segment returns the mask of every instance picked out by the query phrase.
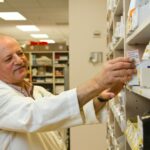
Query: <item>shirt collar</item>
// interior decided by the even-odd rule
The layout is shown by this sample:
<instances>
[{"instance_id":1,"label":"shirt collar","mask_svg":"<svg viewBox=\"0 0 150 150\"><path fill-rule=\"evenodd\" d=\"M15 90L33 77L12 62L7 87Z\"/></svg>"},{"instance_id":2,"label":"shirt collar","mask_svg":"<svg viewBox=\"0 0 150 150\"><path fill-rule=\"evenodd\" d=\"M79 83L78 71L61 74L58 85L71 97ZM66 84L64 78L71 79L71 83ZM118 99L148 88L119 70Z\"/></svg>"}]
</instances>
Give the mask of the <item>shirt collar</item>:
<instances>
[{"instance_id":1,"label":"shirt collar","mask_svg":"<svg viewBox=\"0 0 150 150\"><path fill-rule=\"evenodd\" d=\"M28 97L29 96L33 97L33 85L30 83L24 80L22 86L18 86L13 84L9 84L10 86L21 93L25 96Z\"/></svg>"}]
</instances>

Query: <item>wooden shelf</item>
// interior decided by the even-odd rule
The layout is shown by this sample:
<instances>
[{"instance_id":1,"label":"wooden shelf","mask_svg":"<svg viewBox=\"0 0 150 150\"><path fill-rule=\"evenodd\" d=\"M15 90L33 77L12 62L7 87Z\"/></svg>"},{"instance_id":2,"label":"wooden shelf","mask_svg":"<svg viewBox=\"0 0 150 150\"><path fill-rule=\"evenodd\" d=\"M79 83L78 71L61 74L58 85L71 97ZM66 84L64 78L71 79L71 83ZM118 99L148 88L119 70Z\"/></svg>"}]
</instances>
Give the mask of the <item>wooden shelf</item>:
<instances>
[{"instance_id":1,"label":"wooden shelf","mask_svg":"<svg viewBox=\"0 0 150 150\"><path fill-rule=\"evenodd\" d=\"M36 81L38 82L31 82L34 84L54 84L51 82L42 82Z\"/></svg>"},{"instance_id":2,"label":"wooden shelf","mask_svg":"<svg viewBox=\"0 0 150 150\"><path fill-rule=\"evenodd\" d=\"M61 85L65 83L63 82L55 82L55 84L60 84L58 85L62 84Z\"/></svg>"},{"instance_id":3,"label":"wooden shelf","mask_svg":"<svg viewBox=\"0 0 150 150\"><path fill-rule=\"evenodd\" d=\"M127 38L126 43L129 44L147 44L150 40L150 34L146 34L150 32L150 19L146 21L141 25Z\"/></svg>"},{"instance_id":4,"label":"wooden shelf","mask_svg":"<svg viewBox=\"0 0 150 150\"><path fill-rule=\"evenodd\" d=\"M56 78L64 78L64 75L55 75Z\"/></svg>"},{"instance_id":5,"label":"wooden shelf","mask_svg":"<svg viewBox=\"0 0 150 150\"><path fill-rule=\"evenodd\" d=\"M44 78L51 77L52 79L53 75L32 75L32 77L46 77Z\"/></svg>"},{"instance_id":6,"label":"wooden shelf","mask_svg":"<svg viewBox=\"0 0 150 150\"><path fill-rule=\"evenodd\" d=\"M28 56L30 62L29 66L29 70L30 76L28 77L32 82L35 85L40 85L47 89L51 92L55 94L57 93L58 94L56 87L56 85L62 85L64 86L64 90L66 90L69 83L68 82L68 78L65 77L67 77L69 72L68 71L67 66L69 62L69 52L67 51L45 51L39 50L41 51L25 51ZM46 60L44 64L40 63L38 64L36 63L37 59L42 57L43 56L47 57L51 60L51 64L47 61ZM63 72L63 74L56 74L54 73L58 71L59 73ZM64 81L60 81L58 79L63 79L65 80L65 84ZM35 72L33 72L35 71L31 69L36 69ZM56 79L59 81L54 80Z\"/></svg>"},{"instance_id":7,"label":"wooden shelf","mask_svg":"<svg viewBox=\"0 0 150 150\"><path fill-rule=\"evenodd\" d=\"M46 64L44 65L32 65L32 67L54 67L51 65Z\"/></svg>"},{"instance_id":8,"label":"wooden shelf","mask_svg":"<svg viewBox=\"0 0 150 150\"><path fill-rule=\"evenodd\" d=\"M55 68L64 68L66 66L64 65L55 65Z\"/></svg>"}]
</instances>

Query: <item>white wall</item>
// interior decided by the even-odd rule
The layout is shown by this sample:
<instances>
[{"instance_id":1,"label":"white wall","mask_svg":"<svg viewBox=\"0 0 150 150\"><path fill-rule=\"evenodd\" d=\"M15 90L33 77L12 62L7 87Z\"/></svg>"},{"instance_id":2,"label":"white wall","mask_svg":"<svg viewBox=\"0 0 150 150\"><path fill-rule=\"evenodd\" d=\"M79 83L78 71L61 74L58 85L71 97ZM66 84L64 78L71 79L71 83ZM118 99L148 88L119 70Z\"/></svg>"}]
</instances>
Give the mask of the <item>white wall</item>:
<instances>
[{"instance_id":1,"label":"white wall","mask_svg":"<svg viewBox=\"0 0 150 150\"><path fill-rule=\"evenodd\" d=\"M104 0L69 0L69 22L70 34L69 38L70 58L70 68L71 86L73 86L79 83L79 78L81 82L88 78L100 69L101 66L99 65L94 66L88 61L89 57L91 51L105 51L106 49L106 1ZM93 32L96 30L100 30L101 34L101 38L93 38Z\"/></svg>"},{"instance_id":2,"label":"white wall","mask_svg":"<svg viewBox=\"0 0 150 150\"><path fill-rule=\"evenodd\" d=\"M75 127L71 129L71 150L106 150L106 132L105 134L106 129L104 125L100 124L102 125L83 125L79 127Z\"/></svg>"},{"instance_id":3,"label":"white wall","mask_svg":"<svg viewBox=\"0 0 150 150\"><path fill-rule=\"evenodd\" d=\"M101 69L101 64L94 65L89 62L89 60L90 52L95 51L101 51L105 52L106 50L106 0L69 0L69 22L70 34L69 39L70 61L70 86L71 88L75 87L89 78ZM106 134L105 125L96 125L91 126L86 126L76 127L71 129L71 150L106 150ZM94 31L98 31L97 30L101 32L101 38L94 38L93 35ZM88 148L87 146L88 143Z\"/></svg>"}]
</instances>

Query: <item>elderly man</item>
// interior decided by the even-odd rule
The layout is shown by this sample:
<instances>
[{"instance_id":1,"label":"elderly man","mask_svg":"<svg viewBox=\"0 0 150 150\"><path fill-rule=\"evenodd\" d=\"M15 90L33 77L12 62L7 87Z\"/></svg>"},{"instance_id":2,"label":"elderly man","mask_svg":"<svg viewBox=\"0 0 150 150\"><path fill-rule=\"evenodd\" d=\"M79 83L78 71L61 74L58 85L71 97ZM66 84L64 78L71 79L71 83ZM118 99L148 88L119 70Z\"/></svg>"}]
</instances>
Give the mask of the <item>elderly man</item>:
<instances>
[{"instance_id":1,"label":"elderly man","mask_svg":"<svg viewBox=\"0 0 150 150\"><path fill-rule=\"evenodd\" d=\"M136 73L135 66L132 60L128 58L118 58L107 62L104 66L101 72L100 72L89 80L76 88L63 92L59 95L55 96L50 93L43 88L37 86L33 86L29 83L24 81L25 76L26 78L28 64L25 56L20 46L17 41L13 38L8 36L0 36L0 150L52 150L63 149L60 141L55 141L55 137L51 135L53 135L50 131L63 128L67 128L78 125L83 124L86 122L91 123L97 122L95 111L97 112L100 109L104 102L99 102L104 98L111 98L120 91L124 83L130 80L133 74ZM101 96L100 101L91 100L99 95L99 93L103 93L99 96ZM83 106L87 106L84 110ZM104 93L103 91L107 89ZM83 113L80 111L83 110Z\"/></svg>"}]
</instances>

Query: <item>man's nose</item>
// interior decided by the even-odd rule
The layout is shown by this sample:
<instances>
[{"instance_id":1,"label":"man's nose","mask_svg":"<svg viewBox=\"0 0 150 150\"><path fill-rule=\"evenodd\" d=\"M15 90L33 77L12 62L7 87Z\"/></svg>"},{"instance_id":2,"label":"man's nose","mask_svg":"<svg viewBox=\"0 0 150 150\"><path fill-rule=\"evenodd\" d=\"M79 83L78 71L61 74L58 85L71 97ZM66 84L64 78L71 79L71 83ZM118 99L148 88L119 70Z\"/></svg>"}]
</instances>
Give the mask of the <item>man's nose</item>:
<instances>
[{"instance_id":1,"label":"man's nose","mask_svg":"<svg viewBox=\"0 0 150 150\"><path fill-rule=\"evenodd\" d=\"M15 54L14 57L15 63L18 64L22 63L23 61L21 57L19 55Z\"/></svg>"}]
</instances>

